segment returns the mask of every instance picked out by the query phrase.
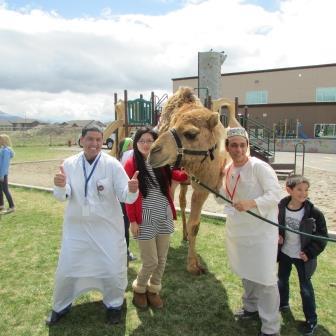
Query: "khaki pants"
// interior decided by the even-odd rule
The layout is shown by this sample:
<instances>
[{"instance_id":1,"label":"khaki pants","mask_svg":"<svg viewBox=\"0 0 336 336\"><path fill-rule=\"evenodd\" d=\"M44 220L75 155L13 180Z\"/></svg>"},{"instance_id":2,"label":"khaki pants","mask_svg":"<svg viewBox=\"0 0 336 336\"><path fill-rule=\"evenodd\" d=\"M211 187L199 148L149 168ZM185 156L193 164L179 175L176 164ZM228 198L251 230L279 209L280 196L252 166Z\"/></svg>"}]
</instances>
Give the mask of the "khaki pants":
<instances>
[{"instance_id":1,"label":"khaki pants","mask_svg":"<svg viewBox=\"0 0 336 336\"><path fill-rule=\"evenodd\" d=\"M146 291L154 293L159 293L161 289L161 281L164 271L168 253L170 241L170 234L166 234L164 235L159 235L149 240L138 240L138 244L140 252L140 256L142 261L142 266L136 278L133 283L133 290L138 293L146 293Z\"/></svg>"},{"instance_id":2,"label":"khaki pants","mask_svg":"<svg viewBox=\"0 0 336 336\"><path fill-rule=\"evenodd\" d=\"M244 288L243 301L243 308L249 312L253 312L258 311L260 319L262 323L261 331L266 334L271 334L278 333L280 329L280 323L279 304L280 302L278 289L277 284L270 286L263 285L249 280L243 279L242 282Z\"/></svg>"}]
</instances>

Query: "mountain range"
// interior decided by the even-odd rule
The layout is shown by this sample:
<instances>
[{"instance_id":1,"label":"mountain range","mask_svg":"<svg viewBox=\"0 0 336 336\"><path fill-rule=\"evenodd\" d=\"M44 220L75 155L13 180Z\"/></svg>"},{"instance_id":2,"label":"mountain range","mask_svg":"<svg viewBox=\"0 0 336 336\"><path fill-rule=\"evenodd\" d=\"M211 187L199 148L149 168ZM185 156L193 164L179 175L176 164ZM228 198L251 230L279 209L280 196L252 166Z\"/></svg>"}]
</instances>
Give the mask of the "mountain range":
<instances>
[{"instance_id":1,"label":"mountain range","mask_svg":"<svg viewBox=\"0 0 336 336\"><path fill-rule=\"evenodd\" d=\"M15 122L22 120L26 120L24 118L13 115L11 115L7 113L0 111L0 121L4 121Z\"/></svg>"}]
</instances>

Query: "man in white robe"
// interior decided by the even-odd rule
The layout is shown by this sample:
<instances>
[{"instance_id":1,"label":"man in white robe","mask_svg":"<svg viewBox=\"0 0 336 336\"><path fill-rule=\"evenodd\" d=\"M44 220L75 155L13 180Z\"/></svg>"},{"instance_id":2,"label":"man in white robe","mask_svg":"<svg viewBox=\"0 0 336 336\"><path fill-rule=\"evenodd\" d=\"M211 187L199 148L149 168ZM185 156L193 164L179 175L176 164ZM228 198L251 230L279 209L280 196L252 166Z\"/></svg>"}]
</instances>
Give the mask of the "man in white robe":
<instances>
[{"instance_id":1,"label":"man in white robe","mask_svg":"<svg viewBox=\"0 0 336 336\"><path fill-rule=\"evenodd\" d=\"M103 302L107 309L107 321L112 324L119 323L121 318L121 309L127 284L127 258L122 209L119 202L132 203L138 198L138 188L137 171L130 181L118 160L101 151L103 140L102 130L96 126L82 129L81 143L84 151L67 159L54 178L54 196L61 201L68 201L64 218L62 244L55 279L55 285L52 312L46 321L47 325L53 325L70 310L71 304L81 294L93 289L98 290L103 294Z\"/></svg>"},{"instance_id":2,"label":"man in white robe","mask_svg":"<svg viewBox=\"0 0 336 336\"><path fill-rule=\"evenodd\" d=\"M277 285L276 266L278 239L278 228L255 217L245 212L248 210L277 223L278 206L281 196L281 189L275 172L268 164L256 158L247 156L248 140L245 128L233 128L227 131L226 149L232 158L232 164L225 169L225 175L223 184L226 197L232 200L233 204L225 206L225 211L227 215L226 226L226 243L229 260L232 269L241 278L244 290L243 299L243 309L234 315L239 319L246 319L251 318L259 314L262 323L260 335L279 335L280 324L279 307L279 294Z\"/></svg>"}]
</instances>

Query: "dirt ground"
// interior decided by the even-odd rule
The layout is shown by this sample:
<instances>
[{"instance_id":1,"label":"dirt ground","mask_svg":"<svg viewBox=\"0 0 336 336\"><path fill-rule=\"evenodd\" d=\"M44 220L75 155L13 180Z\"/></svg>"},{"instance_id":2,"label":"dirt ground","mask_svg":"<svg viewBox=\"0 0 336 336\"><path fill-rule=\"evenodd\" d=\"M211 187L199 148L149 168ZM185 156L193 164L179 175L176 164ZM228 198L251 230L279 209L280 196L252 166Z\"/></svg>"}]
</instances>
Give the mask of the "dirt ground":
<instances>
[{"instance_id":1,"label":"dirt ground","mask_svg":"<svg viewBox=\"0 0 336 336\"><path fill-rule=\"evenodd\" d=\"M322 210L326 218L329 230L336 231L336 172L325 171L323 170L306 167L305 170L305 176L310 179L311 184L310 191L310 198L314 204ZM18 183L28 185L32 185L51 188L53 185L53 176L58 170L62 160L55 161L15 164L10 167L9 181L11 183ZM210 195L203 208L203 210L218 213L222 213L223 205L217 204L212 195ZM187 198L190 206L191 191L188 191ZM280 185L284 186L284 181L280 181ZM283 195L286 195L285 190L283 186ZM178 199L177 194L174 199ZM175 193L179 193L177 189Z\"/></svg>"}]
</instances>

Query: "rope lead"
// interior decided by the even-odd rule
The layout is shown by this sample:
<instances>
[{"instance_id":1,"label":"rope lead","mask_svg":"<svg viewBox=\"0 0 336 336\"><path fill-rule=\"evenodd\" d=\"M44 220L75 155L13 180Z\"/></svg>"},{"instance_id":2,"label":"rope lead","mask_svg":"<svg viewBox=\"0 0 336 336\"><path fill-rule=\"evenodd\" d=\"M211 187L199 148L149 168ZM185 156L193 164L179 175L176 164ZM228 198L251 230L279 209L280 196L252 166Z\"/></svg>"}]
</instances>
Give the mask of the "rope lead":
<instances>
[{"instance_id":1,"label":"rope lead","mask_svg":"<svg viewBox=\"0 0 336 336\"><path fill-rule=\"evenodd\" d=\"M286 226L281 225L274 222L258 215L249 210L245 211L253 216L270 224L290 232L315 239L316 240L323 240L336 243L336 239L335 239L328 237L314 235L292 229ZM198 179L194 176L191 176L191 180L206 189L217 197L221 198L222 199L232 205L232 201L228 199L203 183Z\"/></svg>"}]
</instances>

